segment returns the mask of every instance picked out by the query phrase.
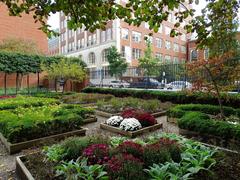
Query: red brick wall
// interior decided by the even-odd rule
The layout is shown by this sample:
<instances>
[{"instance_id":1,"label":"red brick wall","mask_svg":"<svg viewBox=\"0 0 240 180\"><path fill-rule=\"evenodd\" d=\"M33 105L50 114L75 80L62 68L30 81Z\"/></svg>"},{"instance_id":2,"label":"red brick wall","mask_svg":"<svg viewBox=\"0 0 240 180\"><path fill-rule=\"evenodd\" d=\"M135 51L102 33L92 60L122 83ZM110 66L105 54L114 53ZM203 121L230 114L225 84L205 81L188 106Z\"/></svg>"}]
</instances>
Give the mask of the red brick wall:
<instances>
[{"instance_id":1,"label":"red brick wall","mask_svg":"<svg viewBox=\"0 0 240 180\"><path fill-rule=\"evenodd\" d=\"M40 24L38 23L34 23L34 19L33 19L32 15L29 15L23 14L22 17L17 17L9 16L8 13L7 8L4 4L0 2L0 41L4 39L11 38L21 38L26 40L30 40L36 43L38 47L43 53L47 54L48 50L47 40L47 36L40 30L39 31Z\"/></svg>"}]
</instances>

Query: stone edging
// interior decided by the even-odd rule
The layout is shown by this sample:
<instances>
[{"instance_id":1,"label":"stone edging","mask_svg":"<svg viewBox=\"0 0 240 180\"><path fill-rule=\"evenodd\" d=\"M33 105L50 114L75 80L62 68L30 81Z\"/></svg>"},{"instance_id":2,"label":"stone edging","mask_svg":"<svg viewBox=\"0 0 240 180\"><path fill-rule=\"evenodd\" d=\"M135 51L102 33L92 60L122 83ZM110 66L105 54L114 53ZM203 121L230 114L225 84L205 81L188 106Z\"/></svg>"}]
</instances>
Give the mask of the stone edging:
<instances>
[{"instance_id":1,"label":"stone edging","mask_svg":"<svg viewBox=\"0 0 240 180\"><path fill-rule=\"evenodd\" d=\"M142 128L142 129L130 132L131 131L126 131L122 130L119 128L108 125L104 123L101 123L100 126L100 128L116 133L127 136L131 138L133 138L137 136L145 133L148 132L154 131L154 130L162 128L163 125L158 123L158 124L153 125L153 126Z\"/></svg>"}]
</instances>

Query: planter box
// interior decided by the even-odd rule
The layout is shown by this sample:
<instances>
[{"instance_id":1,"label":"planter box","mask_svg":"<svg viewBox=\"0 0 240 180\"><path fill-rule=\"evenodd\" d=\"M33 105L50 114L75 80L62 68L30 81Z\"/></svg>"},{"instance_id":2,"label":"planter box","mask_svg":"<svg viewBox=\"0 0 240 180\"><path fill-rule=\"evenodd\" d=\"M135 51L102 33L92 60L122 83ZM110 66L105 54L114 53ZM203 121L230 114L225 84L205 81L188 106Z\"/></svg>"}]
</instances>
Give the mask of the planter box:
<instances>
[{"instance_id":1,"label":"planter box","mask_svg":"<svg viewBox=\"0 0 240 180\"><path fill-rule=\"evenodd\" d=\"M16 173L18 177L18 179L23 180L34 180L33 176L32 175L26 167L23 161L21 160L26 156L19 156L17 157L16 158Z\"/></svg>"},{"instance_id":2,"label":"planter box","mask_svg":"<svg viewBox=\"0 0 240 180\"><path fill-rule=\"evenodd\" d=\"M120 113L113 114L106 112L98 110L97 111L96 109L95 114L103 117L109 118L116 115L120 115ZM155 117L155 118L160 117L166 115L167 111L159 111L161 112L152 113L151 115Z\"/></svg>"},{"instance_id":3,"label":"planter box","mask_svg":"<svg viewBox=\"0 0 240 180\"><path fill-rule=\"evenodd\" d=\"M211 139L219 140L219 141L223 139L219 136L216 136L208 134L205 134L193 131L185 130L187 129L181 129L180 127L179 132L179 134L187 137L188 139L190 135L191 136L201 136L199 137L203 136L206 137L210 139L213 138ZM228 153L232 153L239 154L240 152L233 150L228 149L223 147L212 145L207 143L201 142L201 144L202 144L209 147L216 148L220 150ZM230 139L227 141L233 144L239 144L239 141L238 141L234 139Z\"/></svg>"},{"instance_id":4,"label":"planter box","mask_svg":"<svg viewBox=\"0 0 240 180\"><path fill-rule=\"evenodd\" d=\"M172 117L167 117L167 122L177 124L177 120L179 119Z\"/></svg>"},{"instance_id":5,"label":"planter box","mask_svg":"<svg viewBox=\"0 0 240 180\"><path fill-rule=\"evenodd\" d=\"M91 117L93 118L90 118L83 120L84 124L93 123L93 122L97 122L97 118L95 117Z\"/></svg>"},{"instance_id":6,"label":"planter box","mask_svg":"<svg viewBox=\"0 0 240 180\"><path fill-rule=\"evenodd\" d=\"M26 149L32 147L36 145L40 145L41 143L48 142L54 140L59 140L63 139L67 137L74 136L82 136L86 134L86 129L82 128L83 129L68 132L54 135L49 136L40 138L27 141L23 142L15 143L13 144L7 141L7 140L0 132L0 139L7 149L8 153L11 154L16 153L24 149Z\"/></svg>"},{"instance_id":7,"label":"planter box","mask_svg":"<svg viewBox=\"0 0 240 180\"><path fill-rule=\"evenodd\" d=\"M100 126L100 128L111 131L112 132L120 134L126 136L133 138L139 135L143 134L147 132L151 132L158 129L162 128L162 124L156 124L152 126L146 127L139 130L133 131L126 131L119 129L121 128L111 126L104 123L101 123Z\"/></svg>"}]
</instances>

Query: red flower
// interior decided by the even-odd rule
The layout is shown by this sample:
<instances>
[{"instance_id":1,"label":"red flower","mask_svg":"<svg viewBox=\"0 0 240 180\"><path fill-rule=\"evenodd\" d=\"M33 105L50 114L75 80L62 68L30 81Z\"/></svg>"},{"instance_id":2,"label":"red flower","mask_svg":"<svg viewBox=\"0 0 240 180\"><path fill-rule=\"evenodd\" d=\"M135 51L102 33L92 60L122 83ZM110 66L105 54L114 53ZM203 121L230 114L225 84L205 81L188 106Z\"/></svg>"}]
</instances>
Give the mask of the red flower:
<instances>
[{"instance_id":1,"label":"red flower","mask_svg":"<svg viewBox=\"0 0 240 180\"><path fill-rule=\"evenodd\" d=\"M97 164L106 164L104 163L108 162L109 158L109 149L107 145L103 144L94 144L86 148L83 152L83 156L88 158L88 162L90 165Z\"/></svg>"},{"instance_id":2,"label":"red flower","mask_svg":"<svg viewBox=\"0 0 240 180\"><path fill-rule=\"evenodd\" d=\"M142 157L143 153L143 149L142 145L136 143L131 141L126 141L124 142L117 147L115 151L118 153L129 154L133 155L133 156L138 158Z\"/></svg>"},{"instance_id":3,"label":"red flower","mask_svg":"<svg viewBox=\"0 0 240 180\"><path fill-rule=\"evenodd\" d=\"M146 127L151 126L157 123L156 119L150 114L146 112L138 110L130 109L126 109L128 110L124 110L121 114L122 117L125 118L135 118L140 122L143 127Z\"/></svg>"}]
</instances>

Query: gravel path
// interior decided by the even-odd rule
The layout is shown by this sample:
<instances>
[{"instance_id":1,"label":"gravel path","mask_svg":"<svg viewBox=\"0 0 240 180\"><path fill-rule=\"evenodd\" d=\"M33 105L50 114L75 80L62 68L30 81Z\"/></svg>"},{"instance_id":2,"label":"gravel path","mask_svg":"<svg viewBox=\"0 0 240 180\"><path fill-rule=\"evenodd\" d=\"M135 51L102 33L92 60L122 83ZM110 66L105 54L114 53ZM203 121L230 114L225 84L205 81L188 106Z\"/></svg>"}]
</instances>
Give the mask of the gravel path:
<instances>
[{"instance_id":1,"label":"gravel path","mask_svg":"<svg viewBox=\"0 0 240 180\"><path fill-rule=\"evenodd\" d=\"M15 160L16 156L23 155L30 153L37 150L38 149L33 149L25 150L20 153L12 155L9 155L6 150L2 143L0 141L0 180L17 180L16 174L15 171ZM99 116L98 115L98 120L97 122L88 124L83 126L83 127L88 129L87 131L87 135L100 134L106 135L109 136L119 136L118 134L112 133L106 130L103 130L99 128L99 125L100 123L105 121L107 119ZM161 132L175 133L178 134L179 132L178 127L175 125L167 122L167 117L165 116L157 118L157 119L159 123L163 123L163 128L149 133L145 134L145 136L151 134Z\"/></svg>"}]
</instances>

